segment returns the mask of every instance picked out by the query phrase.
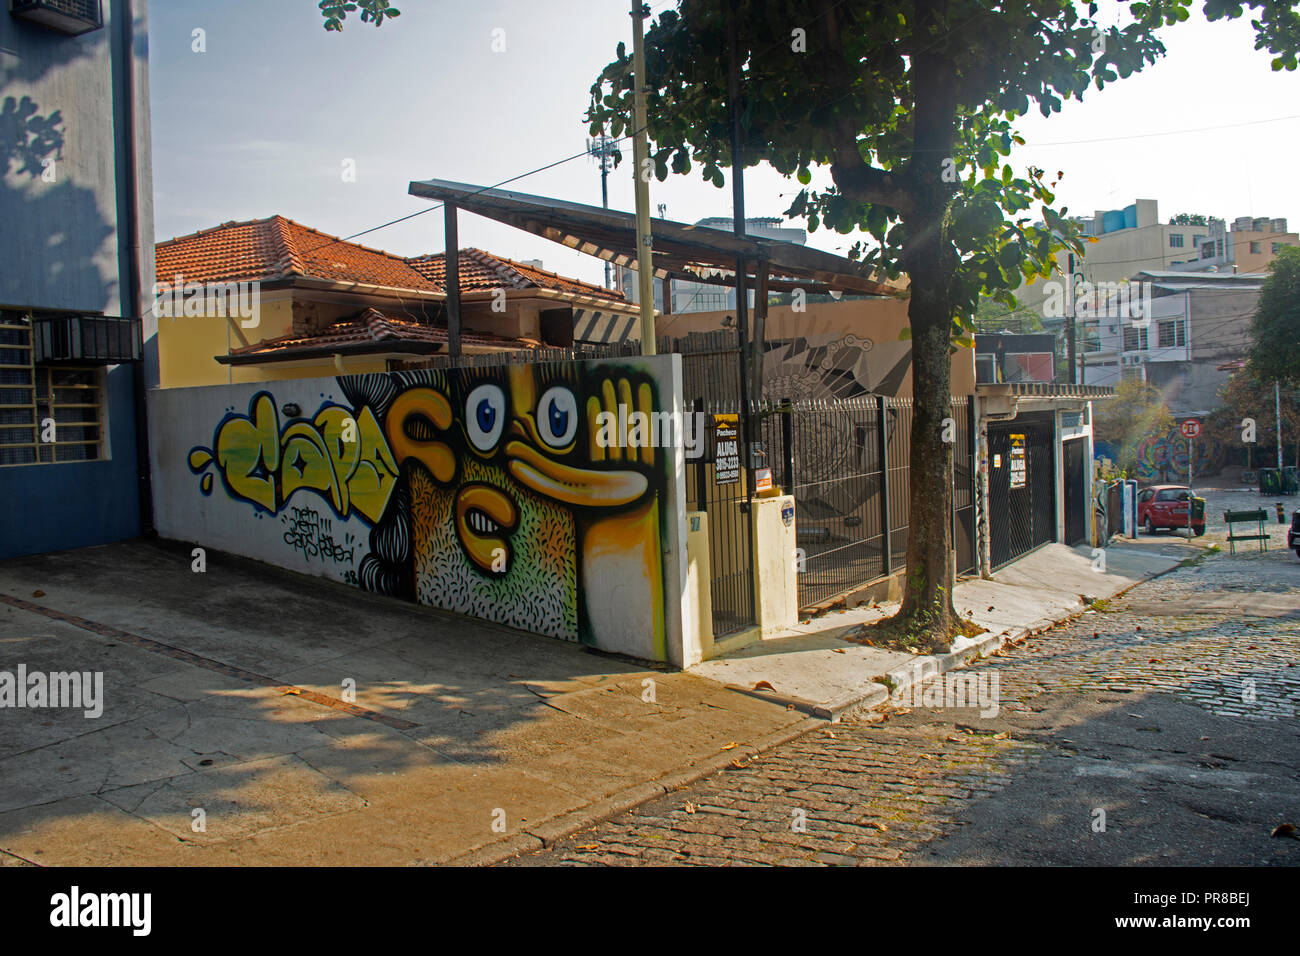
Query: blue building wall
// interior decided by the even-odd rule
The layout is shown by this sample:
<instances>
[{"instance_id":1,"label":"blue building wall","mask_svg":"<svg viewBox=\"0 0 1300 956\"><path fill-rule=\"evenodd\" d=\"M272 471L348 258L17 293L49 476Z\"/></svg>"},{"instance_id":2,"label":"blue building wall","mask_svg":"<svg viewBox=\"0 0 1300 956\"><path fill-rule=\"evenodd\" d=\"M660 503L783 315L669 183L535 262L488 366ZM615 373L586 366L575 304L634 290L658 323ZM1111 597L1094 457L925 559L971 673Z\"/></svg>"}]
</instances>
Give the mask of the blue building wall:
<instances>
[{"instance_id":1,"label":"blue building wall","mask_svg":"<svg viewBox=\"0 0 1300 956\"><path fill-rule=\"evenodd\" d=\"M147 0L103 0L103 28L73 38L10 16L7 3L0 7L0 108L20 116L42 136L21 135L16 162L0 162L0 215L0 308L39 313L48 310L147 318L142 323L145 386L157 383L155 325L144 301L131 302L129 175L131 171L128 77L134 76L136 208L142 299L148 301L153 279L153 218L148 83ZM134 538L141 530L137 424L144 416L132 392L139 364L106 369L102 393L107 458L99 461L0 466L0 559ZM43 177L46 161L54 162L54 176Z\"/></svg>"},{"instance_id":2,"label":"blue building wall","mask_svg":"<svg viewBox=\"0 0 1300 956\"><path fill-rule=\"evenodd\" d=\"M0 494L5 502L0 511L0 559L106 543L132 538L140 533L139 495L136 459L136 426L132 382L133 366L120 365L110 369L105 377L105 403L111 460L0 467Z\"/></svg>"}]
</instances>

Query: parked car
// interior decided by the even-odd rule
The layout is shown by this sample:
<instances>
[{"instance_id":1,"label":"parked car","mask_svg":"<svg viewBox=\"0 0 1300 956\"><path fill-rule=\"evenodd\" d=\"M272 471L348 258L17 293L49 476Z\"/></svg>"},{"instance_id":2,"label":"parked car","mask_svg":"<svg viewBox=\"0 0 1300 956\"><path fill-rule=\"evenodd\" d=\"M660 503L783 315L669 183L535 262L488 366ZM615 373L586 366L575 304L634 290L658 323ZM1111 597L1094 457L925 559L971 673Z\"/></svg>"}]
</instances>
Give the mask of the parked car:
<instances>
[{"instance_id":1,"label":"parked car","mask_svg":"<svg viewBox=\"0 0 1300 956\"><path fill-rule=\"evenodd\" d=\"M1291 524L1287 534L1288 547L1292 548L1298 557L1300 557L1300 509L1293 512Z\"/></svg>"},{"instance_id":2,"label":"parked car","mask_svg":"<svg viewBox=\"0 0 1300 956\"><path fill-rule=\"evenodd\" d=\"M1205 530L1205 499L1193 495L1189 486L1175 485L1154 485L1140 491L1137 498L1137 522L1147 534L1154 534L1157 530L1185 528L1189 525L1189 500L1191 508L1190 524L1194 535L1203 535Z\"/></svg>"}]
</instances>

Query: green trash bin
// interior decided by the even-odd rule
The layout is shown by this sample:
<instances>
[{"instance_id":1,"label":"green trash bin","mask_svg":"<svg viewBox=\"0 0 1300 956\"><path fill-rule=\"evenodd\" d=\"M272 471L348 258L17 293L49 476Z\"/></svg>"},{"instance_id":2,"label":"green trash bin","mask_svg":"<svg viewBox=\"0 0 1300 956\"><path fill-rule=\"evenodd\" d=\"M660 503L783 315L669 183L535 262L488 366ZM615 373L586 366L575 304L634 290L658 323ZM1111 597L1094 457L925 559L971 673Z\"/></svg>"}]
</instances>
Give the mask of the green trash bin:
<instances>
[{"instance_id":1,"label":"green trash bin","mask_svg":"<svg viewBox=\"0 0 1300 956\"><path fill-rule=\"evenodd\" d=\"M1259 494L1268 496L1281 494L1281 477L1278 469L1274 468L1261 468L1259 471Z\"/></svg>"},{"instance_id":2,"label":"green trash bin","mask_svg":"<svg viewBox=\"0 0 1300 956\"><path fill-rule=\"evenodd\" d=\"M1281 469L1279 494L1286 496L1300 494L1300 473L1296 466L1287 466Z\"/></svg>"}]
</instances>

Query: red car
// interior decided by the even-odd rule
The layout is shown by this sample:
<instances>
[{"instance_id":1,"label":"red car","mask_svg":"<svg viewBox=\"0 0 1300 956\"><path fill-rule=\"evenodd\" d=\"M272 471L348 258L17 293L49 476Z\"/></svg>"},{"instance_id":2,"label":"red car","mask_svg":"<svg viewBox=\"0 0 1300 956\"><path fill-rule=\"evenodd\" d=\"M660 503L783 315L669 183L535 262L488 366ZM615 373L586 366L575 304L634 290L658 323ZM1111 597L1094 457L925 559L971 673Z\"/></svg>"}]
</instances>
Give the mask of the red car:
<instances>
[{"instance_id":1,"label":"red car","mask_svg":"<svg viewBox=\"0 0 1300 956\"><path fill-rule=\"evenodd\" d=\"M1176 529L1187 528L1189 524L1188 509L1190 500L1192 509L1190 524L1194 535L1203 535L1205 530L1205 499L1193 496L1190 487L1179 485L1154 485L1140 491L1137 498L1137 522L1148 535L1162 528Z\"/></svg>"}]
</instances>

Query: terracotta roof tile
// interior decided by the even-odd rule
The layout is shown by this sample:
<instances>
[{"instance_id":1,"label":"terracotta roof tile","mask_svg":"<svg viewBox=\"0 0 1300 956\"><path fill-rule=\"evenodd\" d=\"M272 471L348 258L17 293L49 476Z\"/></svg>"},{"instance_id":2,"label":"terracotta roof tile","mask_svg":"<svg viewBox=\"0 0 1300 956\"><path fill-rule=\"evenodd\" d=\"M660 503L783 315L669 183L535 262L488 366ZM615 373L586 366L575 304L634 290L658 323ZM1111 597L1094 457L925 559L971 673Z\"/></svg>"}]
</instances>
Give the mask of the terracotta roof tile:
<instances>
[{"instance_id":1,"label":"terracotta roof tile","mask_svg":"<svg viewBox=\"0 0 1300 956\"><path fill-rule=\"evenodd\" d=\"M366 309L355 317L334 323L316 334L308 335L292 334L231 350L229 355L282 355L289 352L322 349L330 347L403 342L420 342L444 345L448 342L446 327L434 326L384 314L374 309ZM462 330L462 345L492 347L502 349L522 349L536 347L530 340L509 339L469 330Z\"/></svg>"},{"instance_id":2,"label":"terracotta roof tile","mask_svg":"<svg viewBox=\"0 0 1300 956\"><path fill-rule=\"evenodd\" d=\"M172 283L179 273L189 282L273 280L297 276L439 293L443 288L416 270L404 258L339 239L279 216L266 219L229 223L161 243L156 246L156 274L158 283Z\"/></svg>"},{"instance_id":3,"label":"terracotta roof tile","mask_svg":"<svg viewBox=\"0 0 1300 956\"><path fill-rule=\"evenodd\" d=\"M620 291L569 278L474 248L466 248L460 252L460 284L463 291L479 291L496 288L518 289L539 288L624 302L626 298ZM409 259L410 264L428 278L445 288L446 280L446 261L445 252Z\"/></svg>"}]
</instances>

